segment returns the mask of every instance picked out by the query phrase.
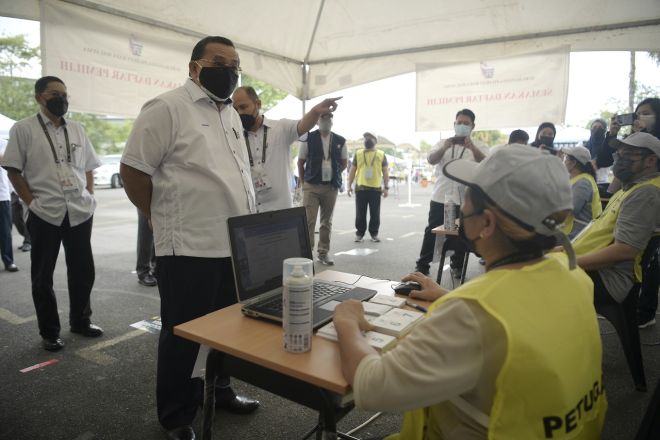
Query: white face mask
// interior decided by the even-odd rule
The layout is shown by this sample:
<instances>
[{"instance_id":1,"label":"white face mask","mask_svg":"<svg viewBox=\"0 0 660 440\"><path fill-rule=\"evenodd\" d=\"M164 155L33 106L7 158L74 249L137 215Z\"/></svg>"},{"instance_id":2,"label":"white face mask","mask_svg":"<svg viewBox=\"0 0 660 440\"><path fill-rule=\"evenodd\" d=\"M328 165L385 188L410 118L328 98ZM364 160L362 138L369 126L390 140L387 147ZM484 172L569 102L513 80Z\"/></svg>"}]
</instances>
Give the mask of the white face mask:
<instances>
[{"instance_id":1,"label":"white face mask","mask_svg":"<svg viewBox=\"0 0 660 440\"><path fill-rule=\"evenodd\" d=\"M461 124L457 124L455 123L454 125L456 137L466 137L470 135L472 130L471 126Z\"/></svg>"},{"instance_id":2,"label":"white face mask","mask_svg":"<svg viewBox=\"0 0 660 440\"><path fill-rule=\"evenodd\" d=\"M656 116L654 115L639 115L638 117L639 121L643 124L647 132L651 132L654 129L656 121Z\"/></svg>"}]
</instances>

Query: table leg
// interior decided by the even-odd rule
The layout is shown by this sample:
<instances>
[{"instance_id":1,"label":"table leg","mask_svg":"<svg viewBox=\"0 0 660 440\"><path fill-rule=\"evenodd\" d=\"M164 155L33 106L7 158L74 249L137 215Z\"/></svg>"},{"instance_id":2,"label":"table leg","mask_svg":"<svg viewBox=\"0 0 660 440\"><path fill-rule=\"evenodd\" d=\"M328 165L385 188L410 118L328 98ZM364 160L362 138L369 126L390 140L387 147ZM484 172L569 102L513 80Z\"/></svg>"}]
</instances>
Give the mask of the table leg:
<instances>
[{"instance_id":1,"label":"table leg","mask_svg":"<svg viewBox=\"0 0 660 440\"><path fill-rule=\"evenodd\" d=\"M470 252L466 251L464 255L464 259L463 264L461 275L461 286L465 281L467 268L468 266Z\"/></svg>"},{"instance_id":2,"label":"table leg","mask_svg":"<svg viewBox=\"0 0 660 440\"><path fill-rule=\"evenodd\" d=\"M208 354L206 362L203 410L202 429L201 440L212 440L213 422L215 411L215 388L216 384L219 352L211 349Z\"/></svg>"},{"instance_id":3,"label":"table leg","mask_svg":"<svg viewBox=\"0 0 660 440\"><path fill-rule=\"evenodd\" d=\"M447 246L448 241L445 237L445 240L443 244L440 257L440 261L437 275L436 280L437 284L440 286L444 268L444 263L446 258ZM437 241L437 236L436 239Z\"/></svg>"}]
</instances>

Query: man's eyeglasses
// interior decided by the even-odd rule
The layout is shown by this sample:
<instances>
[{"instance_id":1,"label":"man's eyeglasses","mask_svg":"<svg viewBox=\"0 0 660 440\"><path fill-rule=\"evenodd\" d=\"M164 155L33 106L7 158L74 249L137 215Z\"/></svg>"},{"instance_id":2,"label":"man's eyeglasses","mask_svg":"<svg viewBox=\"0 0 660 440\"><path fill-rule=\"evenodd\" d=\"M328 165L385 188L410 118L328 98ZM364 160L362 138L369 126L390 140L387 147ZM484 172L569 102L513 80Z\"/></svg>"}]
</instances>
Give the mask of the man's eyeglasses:
<instances>
[{"instance_id":1,"label":"man's eyeglasses","mask_svg":"<svg viewBox=\"0 0 660 440\"><path fill-rule=\"evenodd\" d=\"M211 64L211 67L222 68L230 70L234 72L235 74L240 75L242 71L242 69L238 66L230 66L225 64L221 61L214 61L206 59L200 59L196 61L203 61L207 63Z\"/></svg>"},{"instance_id":2,"label":"man's eyeglasses","mask_svg":"<svg viewBox=\"0 0 660 440\"><path fill-rule=\"evenodd\" d=\"M621 149L614 153L613 154L614 161L621 158L628 160L642 160L648 156L645 152L632 150L623 150Z\"/></svg>"}]
</instances>

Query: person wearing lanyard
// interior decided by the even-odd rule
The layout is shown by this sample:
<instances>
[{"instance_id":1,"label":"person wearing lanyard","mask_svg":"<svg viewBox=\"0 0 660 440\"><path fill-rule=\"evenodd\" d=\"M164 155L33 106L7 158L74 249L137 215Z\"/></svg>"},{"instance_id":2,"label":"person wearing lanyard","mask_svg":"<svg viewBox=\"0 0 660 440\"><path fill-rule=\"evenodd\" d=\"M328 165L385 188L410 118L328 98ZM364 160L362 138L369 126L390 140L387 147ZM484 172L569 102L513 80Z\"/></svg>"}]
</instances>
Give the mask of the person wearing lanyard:
<instances>
[{"instance_id":1,"label":"person wearing lanyard","mask_svg":"<svg viewBox=\"0 0 660 440\"><path fill-rule=\"evenodd\" d=\"M378 236L380 223L380 211L381 197L387 197L389 188L388 163L384 152L376 149L377 137L367 131L363 136L365 148L358 150L355 154L350 172L349 172L347 193L350 197L352 190L352 184L357 175L356 196L356 212L355 223L356 231L355 242L362 242L367 227L366 214L369 207L370 217L368 229L373 242L381 242ZM381 181L384 183L381 191Z\"/></svg>"},{"instance_id":2,"label":"person wearing lanyard","mask_svg":"<svg viewBox=\"0 0 660 440\"><path fill-rule=\"evenodd\" d=\"M95 270L90 240L95 203L92 170L102 165L80 123L63 118L68 108L67 88L61 79L46 75L35 82L35 98L40 107L40 112L18 122L12 127L6 153L0 164L7 169L9 177L18 195L29 208L27 223L31 238L31 267L32 291L43 348L50 351L60 350L65 345L60 336L60 325L55 294L53 290L53 275L60 247L63 243L66 259L70 306L69 322L71 331L89 337L97 337L103 334L102 328L91 324L90 294L95 281Z\"/></svg>"},{"instance_id":3,"label":"person wearing lanyard","mask_svg":"<svg viewBox=\"0 0 660 440\"><path fill-rule=\"evenodd\" d=\"M428 217L428 223L425 229L420 255L416 262L416 270L428 275L433 257L435 246L435 237L432 230L444 223L444 204L449 200L454 202L458 211L462 198L463 186L444 177L441 171L443 166L448 162L455 159L464 159L479 162L485 158L489 148L482 142L471 138L471 134L475 126L475 115L470 109L462 109L457 113L454 124L455 136L437 143L428 156L428 161L431 165L435 165L437 179L433 190ZM456 252L451 256L450 263L453 275L459 277L465 253ZM447 240L453 240L453 237L448 237Z\"/></svg>"},{"instance_id":4,"label":"person wearing lanyard","mask_svg":"<svg viewBox=\"0 0 660 440\"><path fill-rule=\"evenodd\" d=\"M174 326L234 304L236 297L227 227L227 218L256 212L255 197L240 117L233 107L230 97L237 84L240 71L240 59L232 41L219 35L202 38L193 48L189 65L189 79L180 87L165 93L145 103L136 120L121 160L120 171L126 193L131 201L145 216L153 227L156 258L156 276L161 302L162 329L159 336L156 387L157 418L170 439L195 439L192 423L203 397L203 384L201 378L191 378L200 345L173 335ZM216 407L242 414L253 412L260 406L258 401L236 395L230 386L230 377L221 374L216 384Z\"/></svg>"},{"instance_id":5,"label":"person wearing lanyard","mask_svg":"<svg viewBox=\"0 0 660 440\"><path fill-rule=\"evenodd\" d=\"M459 235L467 247L485 259L486 273L449 292L419 272L407 275L402 280L420 282L421 290L411 292L410 297L432 301L425 318L396 346L381 356L367 344L362 332L372 328L364 316L362 303L350 300L337 305L333 320L337 332L343 375L352 386L356 407L372 411L406 411L400 433L390 436L386 440L461 439L599 439L607 407L602 378L602 347L598 321L593 304L593 284L586 273L577 266L570 242L559 227L572 208L571 191L568 173L561 160L541 150L513 144L490 155L479 164L466 159L451 161L443 167L444 176L468 186L461 209ZM543 254L553 248L558 238L568 253Z\"/></svg>"},{"instance_id":6,"label":"person wearing lanyard","mask_svg":"<svg viewBox=\"0 0 660 440\"><path fill-rule=\"evenodd\" d=\"M244 86L236 89L232 96L233 106L240 116L250 159L251 173L257 200L257 207L260 212L289 208L293 206L292 201L290 183L292 179L290 147L299 137L313 128L322 114L334 111L337 106L336 101L341 98L329 98L316 105L298 121L288 119L274 120L269 119L260 113L262 104L254 88L249 86Z\"/></svg>"},{"instance_id":7,"label":"person wearing lanyard","mask_svg":"<svg viewBox=\"0 0 660 440\"><path fill-rule=\"evenodd\" d=\"M303 204L306 209L311 248L314 249L314 237L317 217L320 208L319 240L317 248L318 260L323 265L334 265L334 260L329 256L330 240L332 225L332 217L339 189L342 184L342 173L347 164L347 153L345 139L341 136L331 131L333 117L333 113L329 112L321 116L318 123L319 129L308 133L306 141L301 144L299 152L298 165L299 177L298 186L303 188Z\"/></svg>"}]
</instances>

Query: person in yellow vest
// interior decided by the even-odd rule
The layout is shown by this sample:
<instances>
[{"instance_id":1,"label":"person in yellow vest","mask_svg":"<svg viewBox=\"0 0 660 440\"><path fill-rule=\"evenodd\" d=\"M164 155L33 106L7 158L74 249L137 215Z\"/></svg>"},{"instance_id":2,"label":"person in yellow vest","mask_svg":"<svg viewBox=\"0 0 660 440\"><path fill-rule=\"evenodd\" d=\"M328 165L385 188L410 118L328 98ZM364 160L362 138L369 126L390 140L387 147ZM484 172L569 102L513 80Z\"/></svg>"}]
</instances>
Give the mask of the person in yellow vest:
<instances>
[{"instance_id":1,"label":"person in yellow vest","mask_svg":"<svg viewBox=\"0 0 660 440\"><path fill-rule=\"evenodd\" d=\"M389 172L387 159L383 151L376 149L377 137L366 131L363 136L365 148L357 151L354 156L352 166L348 178L347 194L351 196L353 183L357 176L357 184L355 190L355 197L356 210L355 223L356 231L355 242L362 242L367 228L367 207L370 215L368 227L372 242L381 242L378 236L380 224L380 213L381 197L387 197L389 188L388 184L389 178Z\"/></svg>"},{"instance_id":2,"label":"person in yellow vest","mask_svg":"<svg viewBox=\"0 0 660 440\"><path fill-rule=\"evenodd\" d=\"M573 209L564 223L563 232L567 234L569 239L573 239L591 220L599 216L602 211L602 207L599 193L595 178L595 171L591 159L589 150L582 146L563 148L561 151L564 157L564 163L570 175L570 182L572 186L573 204Z\"/></svg>"},{"instance_id":3,"label":"person in yellow vest","mask_svg":"<svg viewBox=\"0 0 660 440\"><path fill-rule=\"evenodd\" d=\"M468 187L460 213L461 220L459 234L470 248L485 258L486 272L449 293L419 271L402 278L419 282L423 290L413 292L411 296L434 301L425 317L397 346L379 356L367 343L360 332L372 328L364 317L362 304L355 301L342 302L335 310L334 322L338 335L343 375L352 386L357 407L376 411L406 411L401 432L386 438L404 440L461 439L599 439L607 406L602 381L602 347L593 301L593 283L563 252L543 256L559 237L571 256L571 244L558 228L572 207L569 176L561 160L543 151L520 145L511 145L477 163L463 159L450 162L443 168L444 175Z\"/></svg>"},{"instance_id":4,"label":"person in yellow vest","mask_svg":"<svg viewBox=\"0 0 660 440\"><path fill-rule=\"evenodd\" d=\"M575 239L573 245L578 258L578 263L594 281L594 299L596 303L623 302L634 283L642 280L641 257L651 237L660 230L660 140L649 133L637 132L619 141L615 161L612 169L614 174L622 183L622 188L614 194L600 216L587 226Z\"/></svg>"}]
</instances>

